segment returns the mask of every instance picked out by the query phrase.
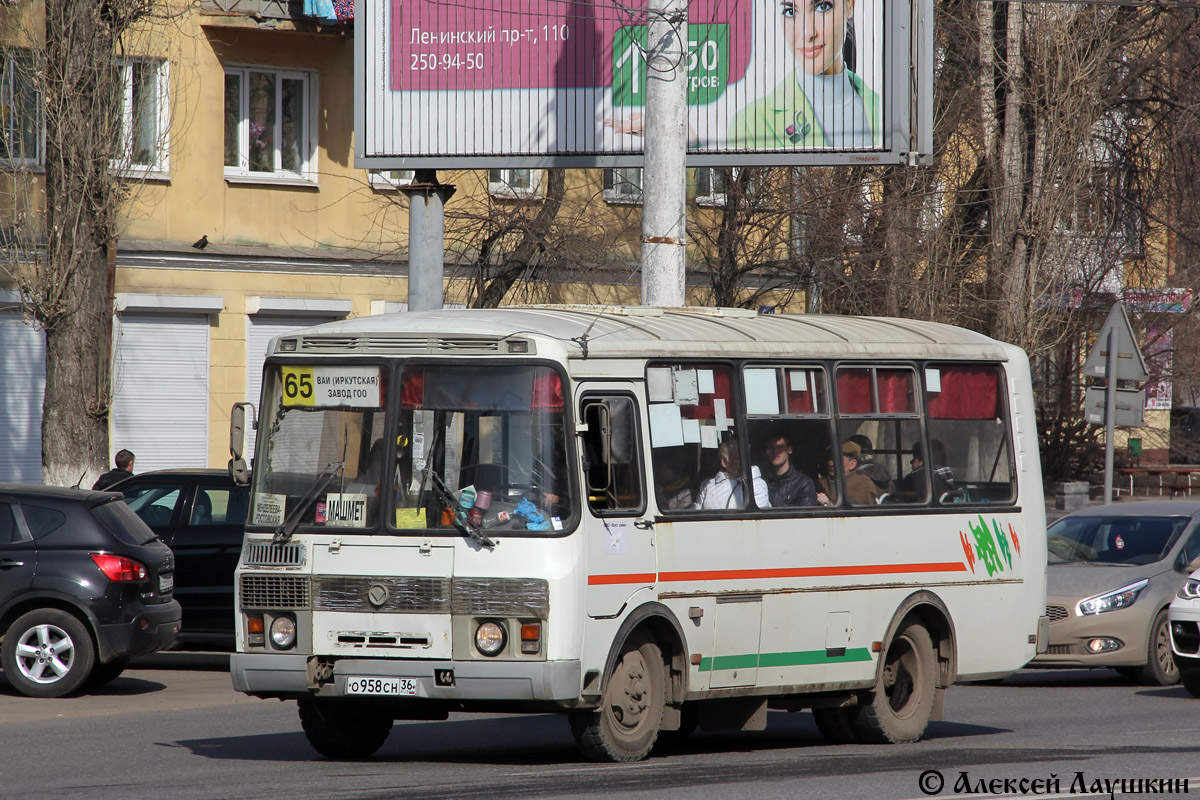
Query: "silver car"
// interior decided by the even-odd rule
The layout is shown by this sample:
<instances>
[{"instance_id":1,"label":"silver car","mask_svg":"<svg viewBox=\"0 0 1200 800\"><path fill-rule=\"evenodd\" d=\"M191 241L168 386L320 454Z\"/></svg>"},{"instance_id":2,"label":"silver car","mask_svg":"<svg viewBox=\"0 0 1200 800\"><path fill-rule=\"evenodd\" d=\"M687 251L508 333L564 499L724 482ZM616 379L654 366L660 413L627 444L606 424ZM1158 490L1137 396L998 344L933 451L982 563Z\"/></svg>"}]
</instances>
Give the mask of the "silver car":
<instances>
[{"instance_id":1,"label":"silver car","mask_svg":"<svg viewBox=\"0 0 1200 800\"><path fill-rule=\"evenodd\" d=\"M1169 685L1178 682L1180 673L1172 654L1167 609L1192 570L1200 566L1200 502L1188 500L1156 500L1090 507L1061 518L1048 528L1047 611L1050 635L1048 651L1035 657L1029 667L1106 667L1150 685Z\"/></svg>"}]
</instances>

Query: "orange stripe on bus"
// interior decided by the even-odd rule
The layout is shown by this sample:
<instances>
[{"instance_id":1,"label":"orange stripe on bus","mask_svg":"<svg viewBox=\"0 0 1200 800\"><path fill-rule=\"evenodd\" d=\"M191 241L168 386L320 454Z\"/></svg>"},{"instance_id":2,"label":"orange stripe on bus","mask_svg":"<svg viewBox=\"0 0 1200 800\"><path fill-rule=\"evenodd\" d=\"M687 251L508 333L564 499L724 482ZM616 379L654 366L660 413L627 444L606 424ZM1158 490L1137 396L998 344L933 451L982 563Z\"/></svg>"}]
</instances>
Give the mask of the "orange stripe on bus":
<instances>
[{"instance_id":1,"label":"orange stripe on bus","mask_svg":"<svg viewBox=\"0 0 1200 800\"><path fill-rule=\"evenodd\" d=\"M655 584L656 576L654 573L644 573L640 574L595 575L589 575L588 580L588 585L609 585L643 583Z\"/></svg>"},{"instance_id":2,"label":"orange stripe on bus","mask_svg":"<svg viewBox=\"0 0 1200 800\"><path fill-rule=\"evenodd\" d=\"M663 582L762 579L768 578L821 577L924 573L967 572L967 566L960 562L934 562L928 563L810 567L771 569L695 571L659 573L657 577ZM610 585L655 582L655 575L651 573L636 574L590 575L588 579L589 585Z\"/></svg>"}]
</instances>

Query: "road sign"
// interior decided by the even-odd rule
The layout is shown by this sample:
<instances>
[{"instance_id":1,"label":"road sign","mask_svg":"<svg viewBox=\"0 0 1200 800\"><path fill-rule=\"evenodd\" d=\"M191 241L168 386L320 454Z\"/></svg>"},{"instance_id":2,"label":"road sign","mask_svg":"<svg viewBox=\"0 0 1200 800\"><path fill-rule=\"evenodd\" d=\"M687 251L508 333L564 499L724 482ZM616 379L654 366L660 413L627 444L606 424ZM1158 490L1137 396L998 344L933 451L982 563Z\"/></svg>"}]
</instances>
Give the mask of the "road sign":
<instances>
[{"instance_id":1,"label":"road sign","mask_svg":"<svg viewBox=\"0 0 1200 800\"><path fill-rule=\"evenodd\" d=\"M1149 377L1145 362L1124 309L1123 303L1117 302L1113 306L1097 337L1084 365L1084 376L1095 378L1106 378L1106 364L1108 352L1108 335L1110 330L1117 333L1117 374L1110 378L1119 381L1145 382Z\"/></svg>"},{"instance_id":2,"label":"road sign","mask_svg":"<svg viewBox=\"0 0 1200 800\"><path fill-rule=\"evenodd\" d=\"M1141 427L1144 423L1143 411L1144 407L1144 391L1140 389L1118 389L1116 391L1116 415L1114 421L1114 427ZM1106 386L1088 387L1085 394L1084 417L1089 424L1104 425L1107 421L1105 414L1106 396Z\"/></svg>"}]
</instances>

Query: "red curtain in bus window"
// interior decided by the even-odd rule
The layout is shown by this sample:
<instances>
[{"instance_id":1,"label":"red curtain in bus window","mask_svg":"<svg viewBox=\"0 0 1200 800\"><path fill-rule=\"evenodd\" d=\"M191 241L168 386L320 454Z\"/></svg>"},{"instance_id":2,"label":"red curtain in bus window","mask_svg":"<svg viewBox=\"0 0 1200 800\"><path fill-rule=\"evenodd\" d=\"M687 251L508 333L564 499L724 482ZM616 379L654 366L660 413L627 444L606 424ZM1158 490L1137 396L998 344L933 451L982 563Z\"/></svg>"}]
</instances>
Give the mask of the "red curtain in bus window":
<instances>
[{"instance_id":1,"label":"red curtain in bus window","mask_svg":"<svg viewBox=\"0 0 1200 800\"><path fill-rule=\"evenodd\" d=\"M878 383L879 411L883 413L915 413L915 408L913 388L913 373L909 370L878 369L876 375Z\"/></svg>"},{"instance_id":2,"label":"red curtain in bus window","mask_svg":"<svg viewBox=\"0 0 1200 800\"><path fill-rule=\"evenodd\" d=\"M423 403L425 383L425 374L422 367L410 367L403 370L401 382L401 400L402 408L408 410L415 410L423 408Z\"/></svg>"},{"instance_id":3,"label":"red curtain in bus window","mask_svg":"<svg viewBox=\"0 0 1200 800\"><path fill-rule=\"evenodd\" d=\"M940 392L927 392L928 413L930 418L963 420L974 419L994 419L1001 416L1000 399L1000 380L1002 375L997 368L985 366L941 366L928 368L940 371Z\"/></svg>"},{"instance_id":4,"label":"red curtain in bus window","mask_svg":"<svg viewBox=\"0 0 1200 800\"><path fill-rule=\"evenodd\" d=\"M530 408L534 411L548 411L559 412L563 411L564 406L561 377L557 372L544 368L536 368L534 374Z\"/></svg>"},{"instance_id":5,"label":"red curtain in bus window","mask_svg":"<svg viewBox=\"0 0 1200 800\"><path fill-rule=\"evenodd\" d=\"M785 393L787 405L787 414L808 414L815 413L817 409L816 398L822 394L822 373L815 370L798 370L784 369L782 372L786 385ZM793 381L796 375L804 375L804 389L797 389Z\"/></svg>"},{"instance_id":6,"label":"red curtain in bus window","mask_svg":"<svg viewBox=\"0 0 1200 800\"><path fill-rule=\"evenodd\" d=\"M731 418L733 414L731 373L727 367L712 367L696 366L697 371L708 369L713 372L714 393L710 394L700 393L699 398L699 404L694 406L681 406L681 415L685 418L689 419L710 420L715 419L715 411L714 400L719 399L725 400L725 410L726 416ZM694 368L689 365L688 369Z\"/></svg>"},{"instance_id":7,"label":"red curtain in bus window","mask_svg":"<svg viewBox=\"0 0 1200 800\"><path fill-rule=\"evenodd\" d=\"M840 414L866 414L874 412L871 388L871 371L866 369L844 369L839 371L837 377L838 399L838 409Z\"/></svg>"}]
</instances>

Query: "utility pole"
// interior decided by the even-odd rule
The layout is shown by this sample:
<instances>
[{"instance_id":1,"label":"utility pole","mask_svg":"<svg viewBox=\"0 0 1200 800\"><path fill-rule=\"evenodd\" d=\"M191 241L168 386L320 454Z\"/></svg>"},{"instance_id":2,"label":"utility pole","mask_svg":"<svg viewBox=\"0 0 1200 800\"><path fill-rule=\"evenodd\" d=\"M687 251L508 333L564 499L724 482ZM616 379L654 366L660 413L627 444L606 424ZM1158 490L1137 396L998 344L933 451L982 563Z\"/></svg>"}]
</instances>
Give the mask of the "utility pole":
<instances>
[{"instance_id":1,"label":"utility pole","mask_svg":"<svg viewBox=\"0 0 1200 800\"><path fill-rule=\"evenodd\" d=\"M650 0L647 34L647 79L644 134L645 140L643 182L642 304L647 306L683 307L686 303L686 152L688 131L686 97L687 63L687 0Z\"/></svg>"},{"instance_id":2,"label":"utility pole","mask_svg":"<svg viewBox=\"0 0 1200 800\"><path fill-rule=\"evenodd\" d=\"M408 311L419 311L441 309L444 303L444 205L455 192L455 186L440 184L435 170L416 170L413 182L401 189L409 201Z\"/></svg>"}]
</instances>

